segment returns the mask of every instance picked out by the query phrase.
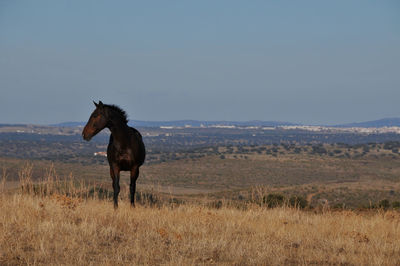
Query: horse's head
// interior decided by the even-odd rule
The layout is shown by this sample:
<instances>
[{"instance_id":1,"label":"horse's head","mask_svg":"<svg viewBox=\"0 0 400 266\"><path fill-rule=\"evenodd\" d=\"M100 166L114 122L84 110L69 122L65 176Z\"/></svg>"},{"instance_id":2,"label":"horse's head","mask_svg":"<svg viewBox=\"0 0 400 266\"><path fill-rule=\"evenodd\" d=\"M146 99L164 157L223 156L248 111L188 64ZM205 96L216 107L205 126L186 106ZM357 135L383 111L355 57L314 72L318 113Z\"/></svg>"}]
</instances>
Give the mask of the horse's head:
<instances>
[{"instance_id":1,"label":"horse's head","mask_svg":"<svg viewBox=\"0 0 400 266\"><path fill-rule=\"evenodd\" d=\"M83 130L82 135L84 140L88 141L99 132L106 127L108 120L105 109L103 104L100 100L99 103L94 102L96 108L91 115L88 122L87 123Z\"/></svg>"}]
</instances>

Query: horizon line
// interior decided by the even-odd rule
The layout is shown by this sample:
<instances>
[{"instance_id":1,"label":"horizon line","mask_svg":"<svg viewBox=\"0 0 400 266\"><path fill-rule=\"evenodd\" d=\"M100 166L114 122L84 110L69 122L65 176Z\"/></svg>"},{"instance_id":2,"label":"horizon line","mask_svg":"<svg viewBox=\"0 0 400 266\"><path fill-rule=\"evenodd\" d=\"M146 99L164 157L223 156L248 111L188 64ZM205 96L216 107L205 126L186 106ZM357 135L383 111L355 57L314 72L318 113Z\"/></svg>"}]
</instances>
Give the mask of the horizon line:
<instances>
[{"instance_id":1,"label":"horizon line","mask_svg":"<svg viewBox=\"0 0 400 266\"><path fill-rule=\"evenodd\" d=\"M275 123L292 125L305 126L337 126L354 124L358 124L375 122L387 120L391 120L400 119L400 117L385 117L380 119L361 121L357 122L339 123L334 124L328 123L307 123L295 122L276 120L261 120L257 119L253 120L207 120L187 119L165 120L144 120L136 119L128 120L128 122L160 123L186 122L213 123L250 123L254 122L259 123ZM76 123L76 124L87 123L84 121L64 121L66 122L48 123L18 123L20 122L14 123L0 123L1 126L20 126L24 125L43 126L60 126L61 124Z\"/></svg>"}]
</instances>

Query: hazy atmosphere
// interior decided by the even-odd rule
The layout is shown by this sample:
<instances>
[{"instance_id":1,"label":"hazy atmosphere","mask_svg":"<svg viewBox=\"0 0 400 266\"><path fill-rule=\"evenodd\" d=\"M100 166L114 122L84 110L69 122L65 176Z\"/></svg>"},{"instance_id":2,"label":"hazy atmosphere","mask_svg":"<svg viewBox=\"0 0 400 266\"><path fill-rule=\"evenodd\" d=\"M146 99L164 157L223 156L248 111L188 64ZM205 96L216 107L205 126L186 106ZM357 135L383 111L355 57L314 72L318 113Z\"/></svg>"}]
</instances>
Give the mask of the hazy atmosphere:
<instances>
[{"instance_id":1,"label":"hazy atmosphere","mask_svg":"<svg viewBox=\"0 0 400 266\"><path fill-rule=\"evenodd\" d=\"M68 121L86 121L93 108L92 100L121 105L134 120L171 120L186 119L209 120L275 120L313 124L333 124L400 116L400 5L398 1L250 1L229 1L0 1L0 123L18 123L47 124Z\"/></svg>"}]
</instances>

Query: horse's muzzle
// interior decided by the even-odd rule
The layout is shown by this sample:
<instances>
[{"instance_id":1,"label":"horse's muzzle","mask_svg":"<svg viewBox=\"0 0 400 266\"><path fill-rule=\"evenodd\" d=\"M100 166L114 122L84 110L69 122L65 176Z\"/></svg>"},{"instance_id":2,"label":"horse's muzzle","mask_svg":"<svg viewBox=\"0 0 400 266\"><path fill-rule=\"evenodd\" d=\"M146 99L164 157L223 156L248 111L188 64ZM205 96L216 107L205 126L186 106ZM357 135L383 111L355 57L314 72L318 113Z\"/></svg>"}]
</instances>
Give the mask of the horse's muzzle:
<instances>
[{"instance_id":1,"label":"horse's muzzle","mask_svg":"<svg viewBox=\"0 0 400 266\"><path fill-rule=\"evenodd\" d=\"M91 136L88 136L83 133L82 132L82 136L85 141L90 141L91 140Z\"/></svg>"}]
</instances>

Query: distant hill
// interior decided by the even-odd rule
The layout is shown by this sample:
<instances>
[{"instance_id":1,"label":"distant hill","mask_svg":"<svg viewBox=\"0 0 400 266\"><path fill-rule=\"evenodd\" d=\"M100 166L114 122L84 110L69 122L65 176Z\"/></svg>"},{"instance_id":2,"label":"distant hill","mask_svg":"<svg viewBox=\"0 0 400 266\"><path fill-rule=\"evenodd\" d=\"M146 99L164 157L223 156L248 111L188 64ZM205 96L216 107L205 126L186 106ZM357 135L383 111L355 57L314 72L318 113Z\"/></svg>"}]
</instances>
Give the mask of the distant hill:
<instances>
[{"instance_id":1,"label":"distant hill","mask_svg":"<svg viewBox=\"0 0 400 266\"><path fill-rule=\"evenodd\" d=\"M0 127L9 127L22 126L26 126L26 124L0 124Z\"/></svg>"},{"instance_id":2,"label":"distant hill","mask_svg":"<svg viewBox=\"0 0 400 266\"><path fill-rule=\"evenodd\" d=\"M378 120L362 122L352 123L337 125L333 126L336 127L362 127L366 128L377 127L375 128L384 127L391 127L396 126L400 127L400 118L384 118Z\"/></svg>"}]
</instances>

